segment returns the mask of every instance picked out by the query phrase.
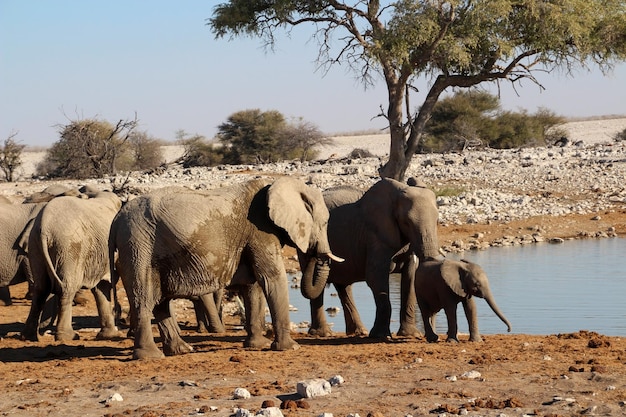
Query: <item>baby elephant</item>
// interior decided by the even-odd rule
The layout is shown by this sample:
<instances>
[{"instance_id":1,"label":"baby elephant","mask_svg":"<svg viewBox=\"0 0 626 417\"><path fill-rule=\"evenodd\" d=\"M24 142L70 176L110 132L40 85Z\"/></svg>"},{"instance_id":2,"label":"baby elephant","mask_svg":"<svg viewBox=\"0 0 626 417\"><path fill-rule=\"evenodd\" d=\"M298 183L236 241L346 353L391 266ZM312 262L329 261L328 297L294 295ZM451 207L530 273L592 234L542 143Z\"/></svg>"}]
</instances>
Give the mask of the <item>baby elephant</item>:
<instances>
[{"instance_id":1,"label":"baby elephant","mask_svg":"<svg viewBox=\"0 0 626 417\"><path fill-rule=\"evenodd\" d=\"M486 273L479 265L465 260L458 261L450 260L428 260L420 263L416 271L415 280L415 289L418 303L423 319L427 342L435 342L439 339L434 329L435 314L443 308L448 322L447 342L458 342L457 334L458 330L456 311L459 301L463 304L469 326L470 340L477 342L482 341L478 328L477 313L473 296L484 298L495 313L507 326L509 333L512 326L497 306L490 290Z\"/></svg>"}]
</instances>

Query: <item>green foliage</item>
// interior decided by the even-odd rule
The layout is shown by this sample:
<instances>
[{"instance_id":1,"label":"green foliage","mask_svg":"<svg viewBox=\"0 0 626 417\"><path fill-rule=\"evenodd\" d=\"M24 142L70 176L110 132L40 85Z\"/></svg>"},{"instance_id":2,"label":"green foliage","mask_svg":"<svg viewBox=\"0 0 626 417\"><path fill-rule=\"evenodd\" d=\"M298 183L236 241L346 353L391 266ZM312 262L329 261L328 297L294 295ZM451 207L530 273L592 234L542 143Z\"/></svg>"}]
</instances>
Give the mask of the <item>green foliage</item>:
<instances>
[{"instance_id":1,"label":"green foliage","mask_svg":"<svg viewBox=\"0 0 626 417\"><path fill-rule=\"evenodd\" d=\"M280 158L281 154L278 144L278 133L287 125L282 113L274 110L262 112L258 109L238 111L229 116L226 122L218 125L218 138L226 148L224 159L226 163L234 164L249 163L263 163L274 162Z\"/></svg>"},{"instance_id":2,"label":"green foliage","mask_svg":"<svg viewBox=\"0 0 626 417\"><path fill-rule=\"evenodd\" d=\"M457 187L445 187L443 188L434 190L436 196L439 197L453 197L457 196L466 191L465 189Z\"/></svg>"},{"instance_id":3,"label":"green foliage","mask_svg":"<svg viewBox=\"0 0 626 417\"><path fill-rule=\"evenodd\" d=\"M7 182L13 182L15 172L22 164L21 156L25 146L14 140L16 133L9 135L9 136L0 147L0 169L2 171Z\"/></svg>"},{"instance_id":4,"label":"green foliage","mask_svg":"<svg viewBox=\"0 0 626 417\"><path fill-rule=\"evenodd\" d=\"M389 101L380 115L388 121L392 145L389 160L380 171L382 176L402 179L424 133L424 128L440 95L452 88L469 88L485 82L507 81L516 86L527 80L542 87L535 75L560 70L570 75L576 67L596 65L605 72L626 58L626 3L622 0L455 0L451 1L403 0L382 3L378 0L330 1L291 0L269 1L230 0L217 5L208 23L217 38L244 36L258 36L267 47L273 47L281 30L308 24L314 26L314 36L319 46L318 66L327 68L335 64L346 64L367 87L380 78L385 81ZM415 115L407 111L410 94L422 94L422 104ZM518 115L509 117L520 135L531 135L524 127L524 118ZM430 82L425 92L412 89L411 85L417 78L427 78ZM474 134L462 120L457 128L466 135ZM505 135L493 140L503 146L509 143L512 137Z\"/></svg>"},{"instance_id":5,"label":"green foliage","mask_svg":"<svg viewBox=\"0 0 626 417\"><path fill-rule=\"evenodd\" d=\"M539 109L536 113L531 115L524 111L518 112L500 111L498 97L482 91L469 90L458 92L451 96L441 99L434 107L431 119L427 125L425 131L427 136L420 150L422 152L442 152L465 149L469 146L486 146L494 148L511 148L515 147L544 145L548 143L553 143L552 138L546 136L546 132L553 126L563 123L563 118L546 109Z\"/></svg>"},{"instance_id":6,"label":"green foliage","mask_svg":"<svg viewBox=\"0 0 626 417\"><path fill-rule=\"evenodd\" d=\"M301 119L288 123L280 112L274 110L262 112L258 109L238 111L227 118L227 122L218 126L218 138L223 145L222 153L223 157L222 163L233 164L247 164L275 162L281 160L299 159L303 161L316 157L315 146L330 143L330 139L324 137L316 126Z\"/></svg>"},{"instance_id":7,"label":"green foliage","mask_svg":"<svg viewBox=\"0 0 626 417\"><path fill-rule=\"evenodd\" d=\"M48 151L44 160L37 168L37 174L44 176L81 179L90 178L97 178L116 173L118 160L130 164L124 156L129 150L128 140L137 125L137 120L127 121L121 120L115 125L103 120L94 119L76 120L59 128L60 140L54 143Z\"/></svg>"},{"instance_id":8,"label":"green foliage","mask_svg":"<svg viewBox=\"0 0 626 417\"><path fill-rule=\"evenodd\" d=\"M204 136L200 135L194 135L189 137L184 131L179 131L177 134L177 138L184 148L184 153L182 157L182 164L184 167L203 166L215 166L223 163L224 155L224 148L220 145L208 142Z\"/></svg>"}]
</instances>

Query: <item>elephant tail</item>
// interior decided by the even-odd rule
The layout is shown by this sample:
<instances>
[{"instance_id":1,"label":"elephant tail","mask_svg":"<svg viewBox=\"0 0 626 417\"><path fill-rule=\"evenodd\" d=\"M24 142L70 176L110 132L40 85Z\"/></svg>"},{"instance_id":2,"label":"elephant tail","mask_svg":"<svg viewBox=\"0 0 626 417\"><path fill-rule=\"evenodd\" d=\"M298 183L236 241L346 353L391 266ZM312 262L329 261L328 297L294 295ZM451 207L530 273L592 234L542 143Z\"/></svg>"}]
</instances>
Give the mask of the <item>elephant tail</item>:
<instances>
[{"instance_id":1,"label":"elephant tail","mask_svg":"<svg viewBox=\"0 0 626 417\"><path fill-rule=\"evenodd\" d=\"M55 267L53 262L50 256L48 238L45 234L40 231L38 234L39 242L38 242L41 248L42 254L49 277L53 279L53 288L62 288L62 279L58 274Z\"/></svg>"},{"instance_id":2,"label":"elephant tail","mask_svg":"<svg viewBox=\"0 0 626 417\"><path fill-rule=\"evenodd\" d=\"M121 318L121 314L122 310L118 300L117 288L117 284L119 280L119 275L118 270L116 266L117 257L116 236L116 231L114 227L111 227L109 233L108 247L109 255L109 268L111 283L112 294L114 310L114 316L116 321L119 321Z\"/></svg>"}]
</instances>

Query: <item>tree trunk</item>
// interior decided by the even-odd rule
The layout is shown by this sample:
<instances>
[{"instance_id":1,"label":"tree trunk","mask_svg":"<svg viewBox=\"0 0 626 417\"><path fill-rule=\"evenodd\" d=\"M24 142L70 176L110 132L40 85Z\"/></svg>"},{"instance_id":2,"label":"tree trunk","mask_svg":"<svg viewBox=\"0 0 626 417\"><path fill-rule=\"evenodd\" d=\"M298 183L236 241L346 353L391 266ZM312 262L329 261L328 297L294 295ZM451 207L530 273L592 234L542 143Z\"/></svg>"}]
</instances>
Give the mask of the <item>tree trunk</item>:
<instances>
[{"instance_id":1,"label":"tree trunk","mask_svg":"<svg viewBox=\"0 0 626 417\"><path fill-rule=\"evenodd\" d=\"M431 88L414 121L410 121L408 132L404 127L402 121L402 105L404 101L404 96L398 92L398 87L388 85L389 90L394 92L389 94L389 107L388 116L390 124L390 131L391 141L389 159L387 162L379 171L380 177L384 177L392 178L399 181L403 181L407 170L417 149L425 128L426 124L430 117L439 97L443 92L450 85L450 81L447 77L439 76Z\"/></svg>"}]
</instances>

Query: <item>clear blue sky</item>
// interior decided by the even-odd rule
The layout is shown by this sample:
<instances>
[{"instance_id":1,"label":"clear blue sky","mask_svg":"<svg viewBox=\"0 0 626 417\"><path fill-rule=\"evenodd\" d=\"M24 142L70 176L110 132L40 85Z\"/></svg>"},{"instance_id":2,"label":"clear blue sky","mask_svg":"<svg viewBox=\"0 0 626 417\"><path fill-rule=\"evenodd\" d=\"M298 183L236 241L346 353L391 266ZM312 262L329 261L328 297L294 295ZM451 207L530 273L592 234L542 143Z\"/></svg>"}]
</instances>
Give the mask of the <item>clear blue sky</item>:
<instances>
[{"instance_id":1,"label":"clear blue sky","mask_svg":"<svg viewBox=\"0 0 626 417\"><path fill-rule=\"evenodd\" d=\"M316 47L305 28L299 29L290 37L280 36L275 53L265 52L257 39L216 40L205 23L218 1L114 0L89 1L75 0L0 0L0 141L17 131L16 140L26 145L47 146L58 140L57 126L76 119L98 117L113 122L138 116L141 130L157 138L172 140L179 129L211 138L230 114L245 109L278 110L287 117L300 117L315 124L327 134L384 128L383 119L372 119L387 102L383 83L366 90L345 67L335 67L326 75L315 69ZM622 64L607 78L597 72L578 71L572 79L562 74L537 74L547 90L542 92L532 83L526 82L517 95L507 83L502 86L502 104L505 109L534 111L539 107L545 107L561 115L577 117L626 113L626 64ZM414 96L411 105L418 106L424 96Z\"/></svg>"}]
</instances>

